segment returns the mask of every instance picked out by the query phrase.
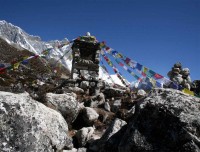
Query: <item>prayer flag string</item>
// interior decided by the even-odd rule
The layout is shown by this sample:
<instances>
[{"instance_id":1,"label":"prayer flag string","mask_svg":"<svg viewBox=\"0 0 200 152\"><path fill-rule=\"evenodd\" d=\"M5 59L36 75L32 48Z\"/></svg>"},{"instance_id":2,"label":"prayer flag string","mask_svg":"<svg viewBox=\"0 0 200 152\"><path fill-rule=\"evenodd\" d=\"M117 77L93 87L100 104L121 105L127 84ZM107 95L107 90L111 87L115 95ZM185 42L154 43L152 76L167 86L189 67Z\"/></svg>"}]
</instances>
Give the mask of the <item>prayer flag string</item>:
<instances>
[{"instance_id":1,"label":"prayer flag string","mask_svg":"<svg viewBox=\"0 0 200 152\"><path fill-rule=\"evenodd\" d=\"M104 50L101 50L101 54L105 60L108 64L108 65L112 67L113 70L119 79L121 80L122 84L125 84L123 85L127 86L126 82L125 82L123 77L119 71L116 67L115 65L114 67L114 65L110 59L108 58L104 52Z\"/></svg>"},{"instance_id":2,"label":"prayer flag string","mask_svg":"<svg viewBox=\"0 0 200 152\"><path fill-rule=\"evenodd\" d=\"M41 54L37 54L32 56L23 57L23 59L19 61L15 61L10 63L0 63L0 74L2 74L6 73L7 70L13 70L11 69L17 70L19 68L20 64L28 64L29 60L34 58L35 59L39 57L42 57L43 58L47 56L53 48L49 48L41 52ZM60 59L56 61L56 63L64 57L70 50L67 50L61 58L58 58ZM73 38L73 40L68 42L68 43L63 44L63 46L71 44L74 40ZM68 58L73 58L70 56L68 56Z\"/></svg>"},{"instance_id":3,"label":"prayer flag string","mask_svg":"<svg viewBox=\"0 0 200 152\"><path fill-rule=\"evenodd\" d=\"M102 69L106 72L109 78L112 82L114 84L115 84L114 80L112 78L109 73L109 72L103 62L102 57L100 60L101 65L100 65Z\"/></svg>"},{"instance_id":4,"label":"prayer flag string","mask_svg":"<svg viewBox=\"0 0 200 152\"><path fill-rule=\"evenodd\" d=\"M139 73L144 77L148 77L149 78L153 81L154 81L154 84L159 87L163 87L163 85L169 86L169 85L173 88L179 89L180 87L181 86L177 84L165 77L144 66L141 64L133 60L113 49L107 46L106 46L105 42L102 42L101 45L102 49L104 49L106 53L108 53L112 55L115 59L120 59L127 65L132 69L137 71ZM124 67L123 62L122 64L119 60L115 60L118 64L122 66L123 64L123 67L126 71L126 68L129 73L131 72L129 69L129 72L127 67Z\"/></svg>"}]
</instances>

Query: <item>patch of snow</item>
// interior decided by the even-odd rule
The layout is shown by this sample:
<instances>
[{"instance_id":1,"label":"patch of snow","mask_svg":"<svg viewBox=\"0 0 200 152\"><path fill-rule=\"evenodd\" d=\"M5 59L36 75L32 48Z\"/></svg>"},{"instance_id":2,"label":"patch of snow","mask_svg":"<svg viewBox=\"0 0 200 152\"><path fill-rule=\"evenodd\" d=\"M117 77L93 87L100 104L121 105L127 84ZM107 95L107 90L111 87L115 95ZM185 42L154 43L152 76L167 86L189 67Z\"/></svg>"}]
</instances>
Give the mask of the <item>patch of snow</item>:
<instances>
[{"instance_id":1,"label":"patch of snow","mask_svg":"<svg viewBox=\"0 0 200 152\"><path fill-rule=\"evenodd\" d=\"M100 66L99 71L99 78L103 80L109 84L112 85L114 85L113 82L118 85L123 86L121 87L125 87L123 83L121 81L117 76L116 74L109 75L111 76L109 77L108 73L105 72L104 69L103 70ZM129 84L128 80L127 83L128 84Z\"/></svg>"}]
</instances>

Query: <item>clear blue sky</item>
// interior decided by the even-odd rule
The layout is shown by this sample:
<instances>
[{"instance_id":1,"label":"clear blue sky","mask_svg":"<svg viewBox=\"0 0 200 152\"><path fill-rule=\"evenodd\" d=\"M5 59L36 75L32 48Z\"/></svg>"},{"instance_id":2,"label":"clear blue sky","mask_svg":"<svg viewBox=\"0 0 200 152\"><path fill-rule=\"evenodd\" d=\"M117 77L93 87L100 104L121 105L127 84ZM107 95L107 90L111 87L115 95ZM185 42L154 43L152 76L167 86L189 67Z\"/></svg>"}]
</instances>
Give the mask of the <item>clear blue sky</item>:
<instances>
[{"instance_id":1,"label":"clear blue sky","mask_svg":"<svg viewBox=\"0 0 200 152\"><path fill-rule=\"evenodd\" d=\"M5 20L24 29L27 33L40 36L44 41L67 38L72 39L89 31L96 36L99 41L105 40L109 46L123 53L124 54L157 72L165 76L175 62L179 61L184 65L182 66L190 68L192 80L200 79L200 0L0 0L0 20ZM131 81L131 76L125 71L123 71L124 75Z\"/></svg>"}]
</instances>

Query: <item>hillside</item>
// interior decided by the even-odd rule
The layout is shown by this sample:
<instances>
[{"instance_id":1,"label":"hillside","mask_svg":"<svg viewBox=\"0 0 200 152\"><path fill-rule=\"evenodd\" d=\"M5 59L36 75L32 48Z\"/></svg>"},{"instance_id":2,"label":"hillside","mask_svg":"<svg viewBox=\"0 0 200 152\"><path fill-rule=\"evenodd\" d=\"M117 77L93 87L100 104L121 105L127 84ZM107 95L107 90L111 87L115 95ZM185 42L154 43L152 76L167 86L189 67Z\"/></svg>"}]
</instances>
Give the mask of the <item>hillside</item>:
<instances>
[{"instance_id":1,"label":"hillside","mask_svg":"<svg viewBox=\"0 0 200 152\"><path fill-rule=\"evenodd\" d=\"M63 72L65 75L69 75L69 71L65 68L63 67L59 68L59 69L54 66L54 67L48 62L44 59L40 57L36 58L30 59L28 64L24 65L25 64L20 64L19 68L16 70L6 70L6 72L0 74L0 90L2 91L17 92L21 92L26 91L33 95L35 93L38 94L35 98L39 98L40 94L42 95L43 93L52 88L54 88L56 83L60 80L60 76L61 76ZM13 62L17 62L24 58L22 57L32 56L35 54L26 50L20 50L7 43L6 41L0 38L0 63L11 65ZM41 84L46 84L38 88L38 83ZM57 70L57 72L54 71L55 67ZM54 62L56 61L52 61L52 63Z\"/></svg>"}]
</instances>

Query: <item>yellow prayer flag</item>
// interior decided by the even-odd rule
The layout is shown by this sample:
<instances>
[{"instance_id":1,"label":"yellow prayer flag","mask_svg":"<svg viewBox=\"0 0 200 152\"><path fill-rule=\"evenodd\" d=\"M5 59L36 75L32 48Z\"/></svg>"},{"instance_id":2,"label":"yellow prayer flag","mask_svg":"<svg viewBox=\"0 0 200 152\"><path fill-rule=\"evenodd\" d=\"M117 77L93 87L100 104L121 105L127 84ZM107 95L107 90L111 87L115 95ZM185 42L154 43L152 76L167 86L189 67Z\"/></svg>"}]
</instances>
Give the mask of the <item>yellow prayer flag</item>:
<instances>
[{"instance_id":1,"label":"yellow prayer flag","mask_svg":"<svg viewBox=\"0 0 200 152\"><path fill-rule=\"evenodd\" d=\"M144 67L143 66L143 71L146 75L147 74L148 68Z\"/></svg>"},{"instance_id":2,"label":"yellow prayer flag","mask_svg":"<svg viewBox=\"0 0 200 152\"><path fill-rule=\"evenodd\" d=\"M14 70L18 69L20 64L20 62L16 63L15 63L13 67Z\"/></svg>"},{"instance_id":3,"label":"yellow prayer flag","mask_svg":"<svg viewBox=\"0 0 200 152\"><path fill-rule=\"evenodd\" d=\"M183 92L190 95L194 96L194 92L189 90L189 89L184 88L182 91Z\"/></svg>"},{"instance_id":4,"label":"yellow prayer flag","mask_svg":"<svg viewBox=\"0 0 200 152\"><path fill-rule=\"evenodd\" d=\"M25 56L24 58L23 56L23 60L25 60L29 58L29 56Z\"/></svg>"},{"instance_id":5,"label":"yellow prayer flag","mask_svg":"<svg viewBox=\"0 0 200 152\"><path fill-rule=\"evenodd\" d=\"M119 58L123 58L122 54L118 53L117 56Z\"/></svg>"}]
</instances>

